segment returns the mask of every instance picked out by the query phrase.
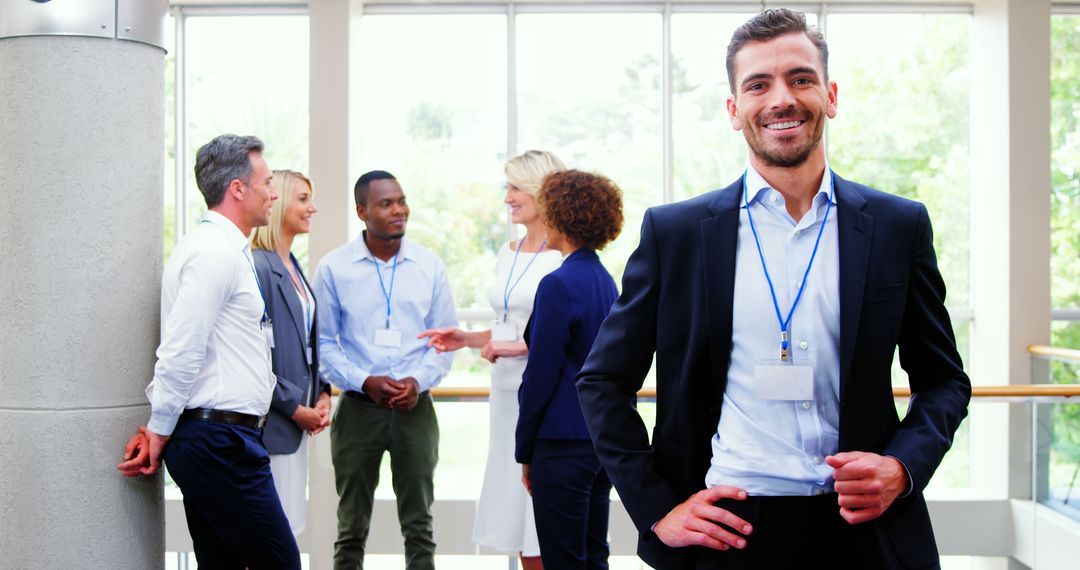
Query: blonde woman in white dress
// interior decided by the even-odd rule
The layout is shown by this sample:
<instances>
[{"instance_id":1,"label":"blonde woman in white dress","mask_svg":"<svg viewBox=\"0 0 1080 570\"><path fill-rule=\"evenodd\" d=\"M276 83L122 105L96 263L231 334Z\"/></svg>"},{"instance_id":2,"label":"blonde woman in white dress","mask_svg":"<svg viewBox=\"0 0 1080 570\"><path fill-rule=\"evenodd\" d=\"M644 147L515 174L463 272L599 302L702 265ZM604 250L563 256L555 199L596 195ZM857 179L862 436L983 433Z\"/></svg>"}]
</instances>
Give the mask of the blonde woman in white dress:
<instances>
[{"instance_id":1,"label":"blonde woman in white dress","mask_svg":"<svg viewBox=\"0 0 1080 570\"><path fill-rule=\"evenodd\" d=\"M549 152L533 150L509 160L505 166L507 185L505 203L509 206L513 223L524 225L527 231L523 239L510 242L498 252L494 283L489 290L489 299L497 317L492 328L478 331L465 331L455 328L434 329L422 333L438 351L452 351L467 347L481 350L481 355L493 363L491 378L489 450L473 533L474 542L501 552L520 553L523 570L537 570L542 568L530 496L521 481L521 469L514 459L514 437L518 414L518 390L526 364L528 351L522 336L532 312L534 298L539 280L562 264L562 256L557 250L547 249L545 227L536 204L535 195L546 175L566 168L560 160Z\"/></svg>"}]
</instances>

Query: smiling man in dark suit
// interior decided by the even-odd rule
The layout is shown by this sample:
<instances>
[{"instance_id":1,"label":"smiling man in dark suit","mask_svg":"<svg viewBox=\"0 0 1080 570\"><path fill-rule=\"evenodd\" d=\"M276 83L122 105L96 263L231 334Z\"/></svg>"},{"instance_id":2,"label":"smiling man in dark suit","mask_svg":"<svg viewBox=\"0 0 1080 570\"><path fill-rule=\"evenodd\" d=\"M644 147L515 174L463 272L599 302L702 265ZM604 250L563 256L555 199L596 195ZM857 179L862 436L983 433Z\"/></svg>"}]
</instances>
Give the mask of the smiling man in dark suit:
<instances>
[{"instance_id":1,"label":"smiling man in dark suit","mask_svg":"<svg viewBox=\"0 0 1080 570\"><path fill-rule=\"evenodd\" d=\"M825 122L837 113L837 87L827 76L828 49L820 32L806 25L803 13L768 9L737 29L728 48L727 67L732 92L727 104L732 127L743 134L750 150L748 170L727 188L646 212L639 245L625 268L623 292L603 326L578 379L579 397L599 456L640 532L639 556L657 568L932 568L940 565L923 490L948 449L970 399L970 384L956 349L925 206L840 178L828 168L822 137ZM633 400L656 354L657 416L652 442L633 406ZM891 362L897 346L914 394L901 422L891 394Z\"/></svg>"}]
</instances>

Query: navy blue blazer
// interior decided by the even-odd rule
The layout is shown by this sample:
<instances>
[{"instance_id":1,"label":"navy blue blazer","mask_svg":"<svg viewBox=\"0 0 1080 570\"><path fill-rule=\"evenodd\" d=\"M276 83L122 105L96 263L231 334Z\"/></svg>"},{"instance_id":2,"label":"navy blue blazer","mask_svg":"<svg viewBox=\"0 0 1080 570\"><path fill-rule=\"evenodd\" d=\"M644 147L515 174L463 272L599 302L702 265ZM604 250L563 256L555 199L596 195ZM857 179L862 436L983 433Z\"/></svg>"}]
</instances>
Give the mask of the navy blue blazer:
<instances>
[{"instance_id":1,"label":"navy blue blazer","mask_svg":"<svg viewBox=\"0 0 1080 570\"><path fill-rule=\"evenodd\" d=\"M590 439L574 385L577 374L590 350L602 322L607 315L618 294L614 280L602 265L596 253L588 249L579 249L568 256L560 267L547 275L540 281L535 297L533 311L525 331L524 339L529 348L528 360L518 394L520 409L516 432L516 461L525 464L530 464L536 439L585 440Z\"/></svg>"},{"instance_id":2,"label":"navy blue blazer","mask_svg":"<svg viewBox=\"0 0 1080 570\"><path fill-rule=\"evenodd\" d=\"M308 366L305 350L308 343L304 311L288 271L277 253L254 248L252 252L262 295L272 322L275 345L272 351L272 369L277 378L268 419L263 434L263 442L270 454L290 454L298 450L303 431L291 419L299 405L310 405L313 399L308 396L312 393L330 392L330 385L318 372L318 341L311 342L312 364ZM312 330L318 331L315 306L311 305ZM299 277L307 283L306 277L298 268Z\"/></svg>"},{"instance_id":3,"label":"navy blue blazer","mask_svg":"<svg viewBox=\"0 0 1080 570\"><path fill-rule=\"evenodd\" d=\"M726 188L679 203L652 208L644 215L640 244L627 263L622 292L579 375L578 390L599 457L640 533L637 553L656 568L681 568L691 564L695 548L669 549L650 531L652 525L701 488L712 457L710 440L718 425L730 361L736 249L742 189L741 179ZM906 568L937 564L937 549L922 491L949 448L970 400L970 384L957 351L949 316L944 306L945 286L937 267L929 219L924 205L835 177L839 250L840 348L839 451L863 451L896 456L910 469L914 490L871 524L880 543ZM632 405L651 364L656 352L657 412L652 441ZM897 347L913 393L904 421L899 420L891 391L891 363Z\"/></svg>"}]
</instances>

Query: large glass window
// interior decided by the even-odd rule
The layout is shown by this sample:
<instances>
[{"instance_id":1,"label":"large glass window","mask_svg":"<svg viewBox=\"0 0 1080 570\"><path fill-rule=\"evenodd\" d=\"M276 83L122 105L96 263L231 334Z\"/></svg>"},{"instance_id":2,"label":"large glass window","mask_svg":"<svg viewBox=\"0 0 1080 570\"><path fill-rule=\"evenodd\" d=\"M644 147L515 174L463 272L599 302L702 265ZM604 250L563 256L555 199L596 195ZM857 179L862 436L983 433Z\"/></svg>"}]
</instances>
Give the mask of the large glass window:
<instances>
[{"instance_id":1,"label":"large glass window","mask_svg":"<svg viewBox=\"0 0 1080 570\"><path fill-rule=\"evenodd\" d=\"M571 167L598 172L612 178L623 191L625 225L619 238L600 254L607 269L619 280L626 261L638 242L638 230L645 208L662 201L662 171L660 67L661 21L659 14L526 14L517 16L517 90L519 105L519 150L537 148L552 151Z\"/></svg>"},{"instance_id":2,"label":"large glass window","mask_svg":"<svg viewBox=\"0 0 1080 570\"><path fill-rule=\"evenodd\" d=\"M1051 268L1051 302L1054 309L1080 309L1080 15L1056 15L1051 18ZM1076 348L1080 346L1080 321L1060 321L1055 323L1052 342L1056 345Z\"/></svg>"},{"instance_id":3,"label":"large glass window","mask_svg":"<svg viewBox=\"0 0 1080 570\"><path fill-rule=\"evenodd\" d=\"M1080 15L1056 15L1051 18L1051 235L1051 306L1066 316L1075 315L1080 307ZM1049 445L1043 495L1039 497L1075 517L1079 516L1075 506L1068 508L1069 499L1076 496L1077 474L1080 470L1080 404L1060 403L1049 407L1045 413L1050 416ZM1052 325L1052 343L1057 346L1080 349L1080 321L1074 320L1057 320ZM1073 384L1080 382L1080 366L1051 361L1050 381L1054 383Z\"/></svg>"},{"instance_id":4,"label":"large glass window","mask_svg":"<svg viewBox=\"0 0 1080 570\"><path fill-rule=\"evenodd\" d=\"M179 228L177 236L200 221L207 208L197 188L192 170L197 149L217 135L228 133L257 135L266 144L265 157L271 169L289 169L308 172L308 20L306 16L247 16L230 17L185 17L185 33L184 70L186 141L185 159L187 167L184 195L187 211L184 228ZM294 247L302 259L306 260L306 236L299 236Z\"/></svg>"}]
</instances>

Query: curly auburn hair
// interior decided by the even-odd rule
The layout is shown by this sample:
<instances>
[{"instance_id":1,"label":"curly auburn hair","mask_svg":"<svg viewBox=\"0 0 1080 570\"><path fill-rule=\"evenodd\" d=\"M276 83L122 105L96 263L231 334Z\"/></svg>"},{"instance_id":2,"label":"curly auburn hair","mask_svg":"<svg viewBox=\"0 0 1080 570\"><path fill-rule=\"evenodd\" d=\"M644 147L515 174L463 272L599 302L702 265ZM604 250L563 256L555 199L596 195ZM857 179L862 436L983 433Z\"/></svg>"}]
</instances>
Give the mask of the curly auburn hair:
<instances>
[{"instance_id":1,"label":"curly auburn hair","mask_svg":"<svg viewBox=\"0 0 1080 570\"><path fill-rule=\"evenodd\" d=\"M600 250L619 235L624 221L622 209L622 192L614 182L604 176L576 170L556 171L546 176L537 194L537 201L548 225L566 236L574 245L594 250Z\"/></svg>"}]
</instances>

